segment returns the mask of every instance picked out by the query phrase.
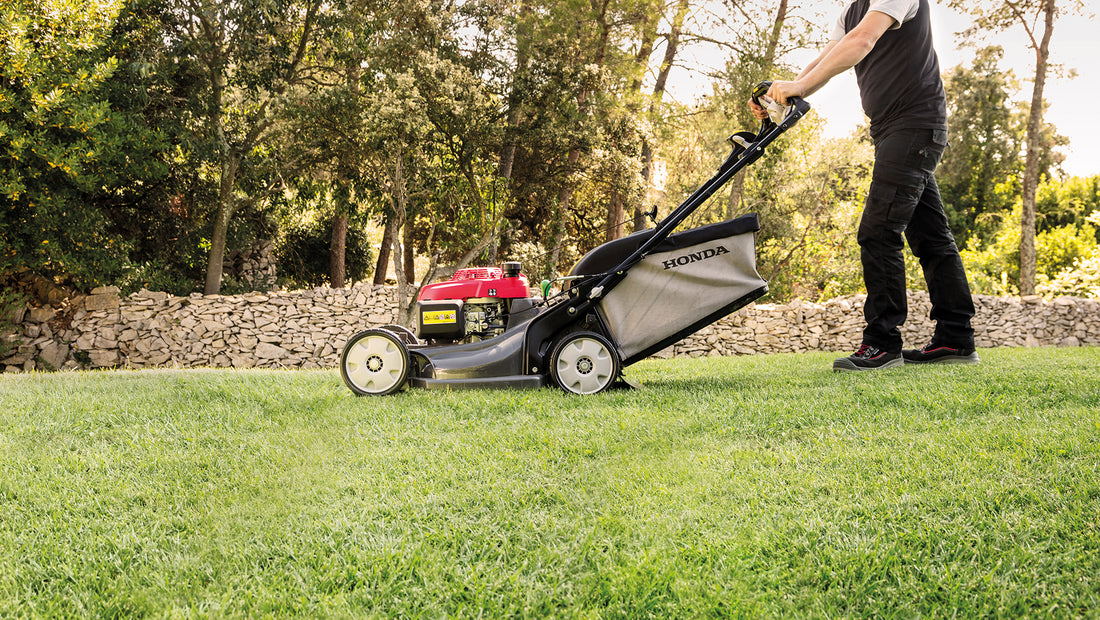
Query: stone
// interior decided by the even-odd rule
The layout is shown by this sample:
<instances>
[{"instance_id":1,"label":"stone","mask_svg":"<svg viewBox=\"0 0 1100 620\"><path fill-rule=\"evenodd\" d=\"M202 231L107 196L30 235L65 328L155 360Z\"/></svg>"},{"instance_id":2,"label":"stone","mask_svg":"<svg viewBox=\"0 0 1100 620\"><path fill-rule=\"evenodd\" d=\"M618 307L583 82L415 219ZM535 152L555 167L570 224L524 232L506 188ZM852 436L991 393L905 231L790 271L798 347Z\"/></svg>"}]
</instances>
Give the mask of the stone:
<instances>
[{"instance_id":1,"label":"stone","mask_svg":"<svg viewBox=\"0 0 1100 620\"><path fill-rule=\"evenodd\" d=\"M2 363L12 366L20 366L24 364L35 356L37 352L37 347L29 344L24 344L18 346L13 354L2 360Z\"/></svg>"},{"instance_id":2,"label":"stone","mask_svg":"<svg viewBox=\"0 0 1100 620\"><path fill-rule=\"evenodd\" d=\"M149 291L144 288L130 296L131 299L140 300L148 300L158 304L168 303L170 296L167 292L155 292Z\"/></svg>"},{"instance_id":3,"label":"stone","mask_svg":"<svg viewBox=\"0 0 1100 620\"><path fill-rule=\"evenodd\" d=\"M95 339L95 333L86 333L77 338L75 344L76 348L82 350L92 350Z\"/></svg>"},{"instance_id":4,"label":"stone","mask_svg":"<svg viewBox=\"0 0 1100 620\"><path fill-rule=\"evenodd\" d=\"M9 322L13 324L18 324L23 323L27 312L27 308L24 304L20 306L12 309L9 314L8 317Z\"/></svg>"},{"instance_id":5,"label":"stone","mask_svg":"<svg viewBox=\"0 0 1100 620\"><path fill-rule=\"evenodd\" d=\"M26 320L33 323L44 323L54 319L57 313L52 307L35 307L29 309L27 313Z\"/></svg>"},{"instance_id":6,"label":"stone","mask_svg":"<svg viewBox=\"0 0 1100 620\"><path fill-rule=\"evenodd\" d=\"M207 319L203 319L201 323L207 332L219 332L226 329L230 327L229 326L217 321Z\"/></svg>"},{"instance_id":7,"label":"stone","mask_svg":"<svg viewBox=\"0 0 1100 620\"><path fill-rule=\"evenodd\" d=\"M84 302L85 310L89 312L93 312L105 310L116 309L120 307L120 300L118 294L93 294L85 298Z\"/></svg>"},{"instance_id":8,"label":"stone","mask_svg":"<svg viewBox=\"0 0 1100 620\"><path fill-rule=\"evenodd\" d=\"M255 353L258 358L269 360L279 360L287 357L291 354L285 349L276 345L266 342L261 342L256 346Z\"/></svg>"},{"instance_id":9,"label":"stone","mask_svg":"<svg viewBox=\"0 0 1100 620\"><path fill-rule=\"evenodd\" d=\"M119 363L119 352L116 350L90 350L88 354L90 361L90 366L94 368L100 368L117 366Z\"/></svg>"},{"instance_id":10,"label":"stone","mask_svg":"<svg viewBox=\"0 0 1100 620\"><path fill-rule=\"evenodd\" d=\"M112 294L116 295L121 292L120 288L116 286L103 286L92 289L91 295L99 295Z\"/></svg>"},{"instance_id":11,"label":"stone","mask_svg":"<svg viewBox=\"0 0 1100 620\"><path fill-rule=\"evenodd\" d=\"M102 336L97 336L94 342L94 347L98 349L114 349L118 347L118 341Z\"/></svg>"},{"instance_id":12,"label":"stone","mask_svg":"<svg viewBox=\"0 0 1100 620\"><path fill-rule=\"evenodd\" d=\"M154 315L152 311L147 310L133 311L124 309L120 311L120 317L123 322L130 323L137 323L150 318Z\"/></svg>"}]
</instances>

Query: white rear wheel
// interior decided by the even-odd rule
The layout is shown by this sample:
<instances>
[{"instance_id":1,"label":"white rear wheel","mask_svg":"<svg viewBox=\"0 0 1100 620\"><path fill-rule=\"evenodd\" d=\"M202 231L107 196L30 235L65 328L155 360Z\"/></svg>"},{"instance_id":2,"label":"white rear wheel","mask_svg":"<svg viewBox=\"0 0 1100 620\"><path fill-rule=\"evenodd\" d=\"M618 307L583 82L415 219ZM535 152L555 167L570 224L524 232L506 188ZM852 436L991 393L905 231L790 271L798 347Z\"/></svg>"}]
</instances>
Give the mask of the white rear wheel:
<instances>
[{"instance_id":1,"label":"white rear wheel","mask_svg":"<svg viewBox=\"0 0 1100 620\"><path fill-rule=\"evenodd\" d=\"M408 350L400 337L389 331L380 329L373 329L358 333L350 339L345 347L341 357L341 374L348 387L358 395L386 395L399 390L404 384L408 376L410 364Z\"/></svg>"}]
</instances>

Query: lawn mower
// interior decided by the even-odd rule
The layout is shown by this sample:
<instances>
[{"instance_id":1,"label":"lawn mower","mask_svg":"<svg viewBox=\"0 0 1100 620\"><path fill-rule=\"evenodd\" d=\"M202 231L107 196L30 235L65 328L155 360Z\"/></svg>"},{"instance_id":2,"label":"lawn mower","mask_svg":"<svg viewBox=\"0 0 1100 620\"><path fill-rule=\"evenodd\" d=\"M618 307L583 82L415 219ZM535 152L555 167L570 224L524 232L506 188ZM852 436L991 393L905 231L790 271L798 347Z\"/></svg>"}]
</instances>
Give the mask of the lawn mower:
<instances>
[{"instance_id":1,"label":"lawn mower","mask_svg":"<svg viewBox=\"0 0 1100 620\"><path fill-rule=\"evenodd\" d=\"M757 133L739 132L729 138L732 149L714 176L653 227L600 245L583 256L571 270L559 293L551 295L545 283L540 295L532 295L520 262L504 262L501 266L458 270L450 280L423 286L417 298L417 332L396 324L365 330L351 337L341 353L340 368L344 382L356 395L387 395L407 387L434 389L485 388L536 388L553 384L570 393L595 394L624 383L622 369L659 351L766 294L769 288L755 268L755 233L760 227L755 214L674 233L680 224L739 171L761 158L766 147L810 110L808 103L796 97L785 108L763 97L771 82L763 82L753 90L753 99L770 111Z\"/></svg>"}]
</instances>

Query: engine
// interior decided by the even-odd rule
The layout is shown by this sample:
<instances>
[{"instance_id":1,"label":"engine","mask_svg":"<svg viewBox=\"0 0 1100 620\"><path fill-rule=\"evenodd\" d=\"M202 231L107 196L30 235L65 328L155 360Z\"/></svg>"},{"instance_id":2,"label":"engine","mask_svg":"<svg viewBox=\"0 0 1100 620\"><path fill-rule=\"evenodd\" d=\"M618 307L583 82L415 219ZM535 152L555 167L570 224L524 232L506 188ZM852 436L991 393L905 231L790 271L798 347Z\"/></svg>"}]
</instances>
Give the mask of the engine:
<instances>
[{"instance_id":1,"label":"engine","mask_svg":"<svg viewBox=\"0 0 1100 620\"><path fill-rule=\"evenodd\" d=\"M517 262L505 262L500 269L492 266L458 270L449 281L427 285L421 289L417 300L418 338L439 342L472 342L491 338L501 334L510 326L535 315L537 299L530 297L528 279L521 273L522 265Z\"/></svg>"}]
</instances>

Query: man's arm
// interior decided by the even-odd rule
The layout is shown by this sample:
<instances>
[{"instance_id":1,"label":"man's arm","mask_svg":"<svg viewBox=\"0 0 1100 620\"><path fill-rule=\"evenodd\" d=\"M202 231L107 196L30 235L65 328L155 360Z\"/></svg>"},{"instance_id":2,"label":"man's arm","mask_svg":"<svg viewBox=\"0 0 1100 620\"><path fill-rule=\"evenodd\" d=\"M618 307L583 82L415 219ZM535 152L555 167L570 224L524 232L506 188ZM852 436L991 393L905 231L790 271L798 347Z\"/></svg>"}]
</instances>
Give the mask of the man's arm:
<instances>
[{"instance_id":1,"label":"man's arm","mask_svg":"<svg viewBox=\"0 0 1100 620\"><path fill-rule=\"evenodd\" d=\"M826 58L839 43L839 41L829 41L828 43L814 60L810 63L801 71L796 80L804 78L808 74L820 64L822 60Z\"/></svg>"},{"instance_id":2,"label":"man's arm","mask_svg":"<svg viewBox=\"0 0 1100 620\"><path fill-rule=\"evenodd\" d=\"M787 98L791 96L807 97L821 88L833 77L851 68L863 60L874 47L880 37L896 23L893 17L878 11L869 11L858 25L838 41L830 41L819 56L806 67L794 81L775 81L767 93L768 97L784 105L788 105ZM764 110L754 104L750 105L757 117L762 118L760 114Z\"/></svg>"}]
</instances>

